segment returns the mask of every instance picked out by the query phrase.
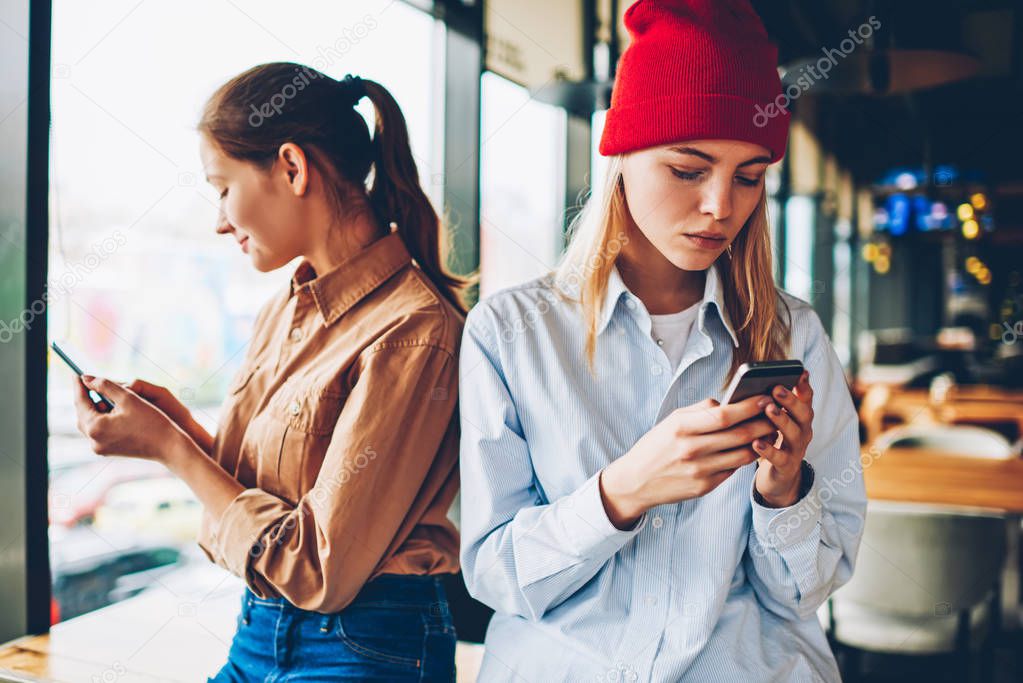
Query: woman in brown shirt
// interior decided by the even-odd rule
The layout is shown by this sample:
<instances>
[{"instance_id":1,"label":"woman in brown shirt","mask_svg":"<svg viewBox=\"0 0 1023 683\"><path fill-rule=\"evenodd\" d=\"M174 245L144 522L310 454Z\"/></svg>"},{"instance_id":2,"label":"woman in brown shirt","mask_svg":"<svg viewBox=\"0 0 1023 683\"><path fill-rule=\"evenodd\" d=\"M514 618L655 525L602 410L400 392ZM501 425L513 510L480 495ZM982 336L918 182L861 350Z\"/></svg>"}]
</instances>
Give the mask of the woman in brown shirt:
<instances>
[{"instance_id":1,"label":"woman in brown shirt","mask_svg":"<svg viewBox=\"0 0 1023 683\"><path fill-rule=\"evenodd\" d=\"M258 271L271 271L302 257L289 285L260 310L246 357L231 386L215 437L207 433L168 390L139 380L127 385L89 376L76 387L79 425L98 453L147 457L161 462L191 486L205 510L198 543L209 558L246 581L238 629L226 664L213 681L296 680L453 680L455 636L440 575L458 571L458 536L446 514L457 491L457 350L466 311L459 294L467 282L448 273L442 265L440 221L419 185L404 118L389 92L378 83L349 76L341 82L296 63L271 63L252 68L224 84L209 100L200 123L200 151L207 178L222 196L216 232L233 236ZM365 95L374 103L376 122L373 138L354 105ZM101 412L88 400L88 386L112 400L113 411Z\"/></svg>"}]
</instances>

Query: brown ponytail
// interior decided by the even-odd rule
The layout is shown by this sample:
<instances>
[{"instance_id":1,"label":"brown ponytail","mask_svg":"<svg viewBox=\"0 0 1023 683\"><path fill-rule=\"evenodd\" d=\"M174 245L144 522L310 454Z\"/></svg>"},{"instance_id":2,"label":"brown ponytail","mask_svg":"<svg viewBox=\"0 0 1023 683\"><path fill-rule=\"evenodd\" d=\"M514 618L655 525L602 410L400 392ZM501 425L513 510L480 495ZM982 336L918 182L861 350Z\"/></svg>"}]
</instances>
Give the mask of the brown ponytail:
<instances>
[{"instance_id":1,"label":"brown ponytail","mask_svg":"<svg viewBox=\"0 0 1023 683\"><path fill-rule=\"evenodd\" d=\"M299 145L322 174L339 212L369 207L382 227L394 221L412 257L447 300L463 313L467 312L462 292L473 280L460 277L446 270L447 246L443 224L419 184L417 168L411 152L405 120L396 101L382 85L366 79L361 82L376 111L375 133L371 139L365 120L354 107L351 88L314 69L291 62L274 62L253 67L223 84L207 101L197 129L230 156L268 169L274 163L280 146L287 141ZM367 179L372 171L372 185L367 191Z\"/></svg>"},{"instance_id":2,"label":"brown ponytail","mask_svg":"<svg viewBox=\"0 0 1023 683\"><path fill-rule=\"evenodd\" d=\"M464 313L467 309L461 295L462 291L471 281L449 273L445 267L447 245L440 242L444 232L439 218L419 182L417 167L411 151L406 122L397 102L385 87L374 81L363 79L366 94L375 107L375 128L373 137L374 157L374 178L369 194L370 202L377 215L395 222L413 258L436 285Z\"/></svg>"}]
</instances>

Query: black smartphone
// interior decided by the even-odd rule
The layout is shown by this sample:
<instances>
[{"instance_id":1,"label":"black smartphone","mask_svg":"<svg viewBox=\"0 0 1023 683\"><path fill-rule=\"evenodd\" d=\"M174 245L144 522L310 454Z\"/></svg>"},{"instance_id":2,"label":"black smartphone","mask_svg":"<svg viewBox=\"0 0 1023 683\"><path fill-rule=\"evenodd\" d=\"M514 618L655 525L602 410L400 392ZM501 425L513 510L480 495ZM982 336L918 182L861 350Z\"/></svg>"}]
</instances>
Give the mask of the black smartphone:
<instances>
[{"instance_id":1,"label":"black smartphone","mask_svg":"<svg viewBox=\"0 0 1023 683\"><path fill-rule=\"evenodd\" d=\"M113 409L114 404L112 401L93 389L88 389L88 395L93 403L100 412L108 412ZM65 363L80 377L84 374L80 368L60 346L55 340L49 345Z\"/></svg>"},{"instance_id":2,"label":"black smartphone","mask_svg":"<svg viewBox=\"0 0 1023 683\"><path fill-rule=\"evenodd\" d=\"M721 402L723 404L735 403L756 395L770 395L775 386L782 385L788 389L794 388L804 370L802 363L798 360L784 360L747 363L740 365Z\"/></svg>"}]
</instances>

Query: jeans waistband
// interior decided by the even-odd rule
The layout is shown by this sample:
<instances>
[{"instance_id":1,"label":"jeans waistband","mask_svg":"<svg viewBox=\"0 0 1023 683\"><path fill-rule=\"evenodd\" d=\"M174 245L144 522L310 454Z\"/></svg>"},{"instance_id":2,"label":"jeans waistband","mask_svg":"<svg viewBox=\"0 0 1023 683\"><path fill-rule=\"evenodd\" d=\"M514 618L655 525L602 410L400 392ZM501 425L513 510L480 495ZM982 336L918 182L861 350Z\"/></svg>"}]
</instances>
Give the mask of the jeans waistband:
<instances>
[{"instance_id":1,"label":"jeans waistband","mask_svg":"<svg viewBox=\"0 0 1023 683\"><path fill-rule=\"evenodd\" d=\"M444 576L438 574L428 575L381 574L364 585L350 604L373 603L384 603L418 605L430 605L441 602L441 598L445 596L443 585ZM245 592L245 599L248 604L289 608L298 611L304 611L290 603L286 598L260 598L246 585Z\"/></svg>"}]
</instances>

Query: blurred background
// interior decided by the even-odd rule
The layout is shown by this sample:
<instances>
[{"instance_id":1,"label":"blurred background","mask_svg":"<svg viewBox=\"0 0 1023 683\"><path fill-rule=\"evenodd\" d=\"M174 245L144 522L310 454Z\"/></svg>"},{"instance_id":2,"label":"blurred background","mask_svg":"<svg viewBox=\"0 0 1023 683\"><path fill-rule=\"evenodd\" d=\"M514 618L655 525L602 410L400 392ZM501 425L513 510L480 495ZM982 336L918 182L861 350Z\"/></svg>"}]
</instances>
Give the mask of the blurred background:
<instances>
[{"instance_id":1,"label":"blurred background","mask_svg":"<svg viewBox=\"0 0 1023 683\"><path fill-rule=\"evenodd\" d=\"M308 64L338 79L351 72L381 82L394 93L407 118L422 185L449 223L454 269L481 272L480 297L553 269L564 247L566 227L605 168L596 150L618 57L629 41L621 22L628 0L553 0L297 2L110 0L101 4L10 0L0 10L1 51L10 70L0 81L2 145L0 372L12 398L1 425L0 512L10 521L0 533L0 640L31 636L0 650L0 680L81 680L110 675L126 680L194 680L224 660L241 583L204 559L193 541L202 509L186 487L151 462L94 455L75 427L71 372L44 348L51 339L67 343L87 371L126 381L138 377L169 387L212 432L225 389L244 355L255 312L294 270L257 274L231 242L214 234L217 198L202 176L195 129L203 100L224 80L257 63L284 60ZM848 680L1022 680L1020 623L1020 515L1023 511L1023 134L1023 10L1015 0L795 0L753 3L778 47L786 106L793 114L788 153L767 175L777 284L813 305L829 332L860 415L870 510L858 576L819 613ZM489 611L451 586L460 635L460 677L471 681Z\"/></svg>"}]
</instances>

